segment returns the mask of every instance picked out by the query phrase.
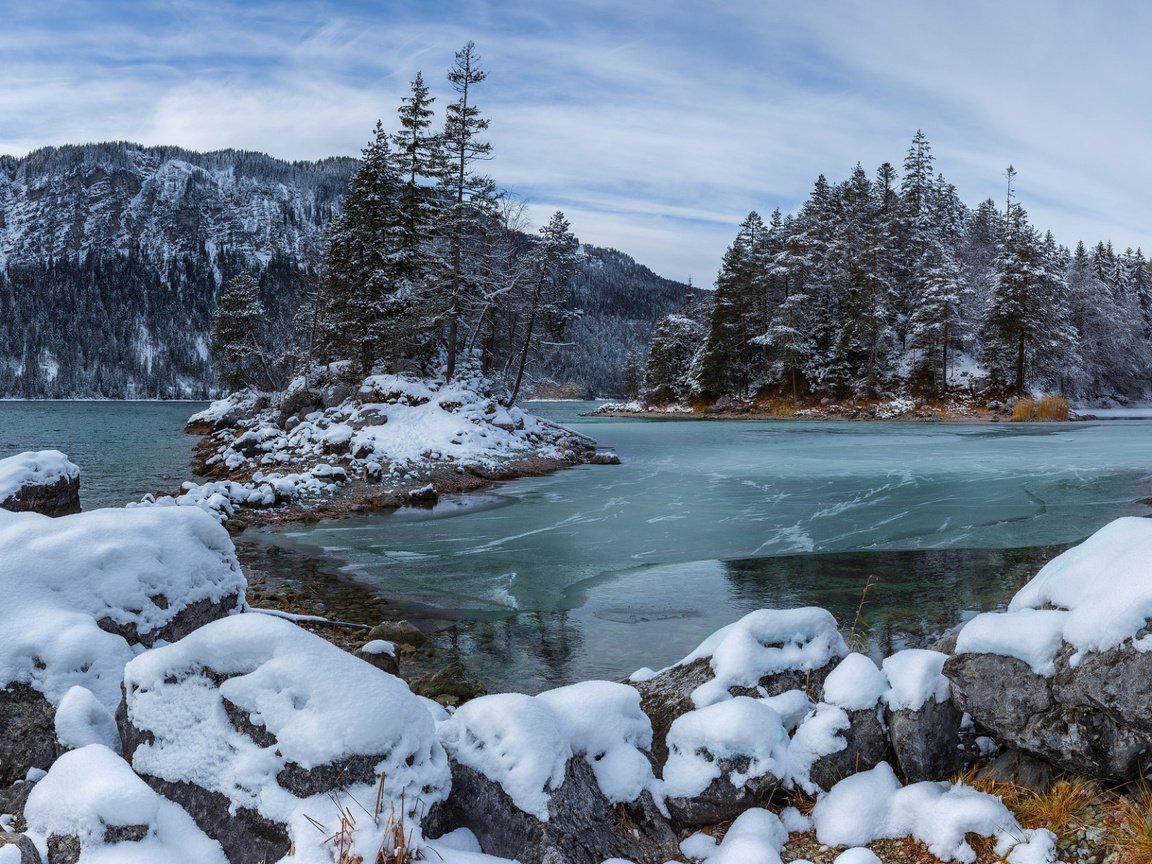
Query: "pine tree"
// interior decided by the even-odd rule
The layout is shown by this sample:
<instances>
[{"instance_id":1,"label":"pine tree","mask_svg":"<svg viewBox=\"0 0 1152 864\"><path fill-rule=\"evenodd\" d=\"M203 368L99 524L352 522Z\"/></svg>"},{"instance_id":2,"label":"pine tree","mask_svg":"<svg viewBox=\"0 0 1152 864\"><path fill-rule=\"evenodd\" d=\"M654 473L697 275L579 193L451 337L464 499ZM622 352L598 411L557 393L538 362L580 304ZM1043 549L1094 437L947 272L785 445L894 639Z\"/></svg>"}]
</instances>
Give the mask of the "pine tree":
<instances>
[{"instance_id":1,"label":"pine tree","mask_svg":"<svg viewBox=\"0 0 1152 864\"><path fill-rule=\"evenodd\" d=\"M269 355L266 311L260 297L258 282L249 272L243 272L226 283L221 291L211 337L210 350L222 382L231 388L252 387L256 389L275 389L279 382Z\"/></svg>"},{"instance_id":2,"label":"pine tree","mask_svg":"<svg viewBox=\"0 0 1152 864\"><path fill-rule=\"evenodd\" d=\"M440 187L446 198L445 213L442 231L447 247L447 259L442 295L439 299L440 316L446 325L446 362L445 377L450 381L456 371L460 318L481 306L480 274L476 272L473 249L495 207L495 186L490 178L476 171L476 163L491 159L491 145L479 137L490 124L474 103L474 87L486 78L473 42L468 42L457 54L447 77L459 97L447 107L442 137L444 161Z\"/></svg>"},{"instance_id":3,"label":"pine tree","mask_svg":"<svg viewBox=\"0 0 1152 864\"><path fill-rule=\"evenodd\" d=\"M536 275L528 310L528 316L514 384L508 402L513 404L518 396L531 349L538 338L536 328L537 322L542 321L550 335L558 339L568 318L567 304L569 283L577 262L578 239L572 234L568 221L558 210L540 230L540 236L531 255L531 266Z\"/></svg>"},{"instance_id":4,"label":"pine tree","mask_svg":"<svg viewBox=\"0 0 1152 864\"><path fill-rule=\"evenodd\" d=\"M363 150L362 163L350 181L340 217L332 224L326 258L326 277L318 337L329 358L354 360L361 374L368 374L378 359L398 357L410 336L414 299L413 287L397 275L398 221L401 180L382 123L377 123L373 141Z\"/></svg>"},{"instance_id":5,"label":"pine tree","mask_svg":"<svg viewBox=\"0 0 1152 864\"><path fill-rule=\"evenodd\" d=\"M435 186L444 169L441 138L430 131L434 115L432 106L435 101L418 72L411 85L411 95L403 98L398 111L401 131L392 135L392 141L396 148L396 166L402 180L397 203L398 210L396 230L397 245L395 267L395 276L404 282L408 291L415 292L439 278L434 250L436 226L440 218L440 197Z\"/></svg>"}]
</instances>

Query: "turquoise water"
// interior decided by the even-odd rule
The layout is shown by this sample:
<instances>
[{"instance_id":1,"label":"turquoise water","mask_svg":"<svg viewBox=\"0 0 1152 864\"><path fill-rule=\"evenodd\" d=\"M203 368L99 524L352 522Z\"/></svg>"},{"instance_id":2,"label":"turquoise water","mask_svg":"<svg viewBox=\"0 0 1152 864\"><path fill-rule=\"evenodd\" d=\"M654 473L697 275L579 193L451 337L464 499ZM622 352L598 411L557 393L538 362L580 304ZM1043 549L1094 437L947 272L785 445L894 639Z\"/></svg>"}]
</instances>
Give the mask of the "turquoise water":
<instances>
[{"instance_id":1,"label":"turquoise water","mask_svg":"<svg viewBox=\"0 0 1152 864\"><path fill-rule=\"evenodd\" d=\"M310 567L339 568L438 630L440 647L454 651L495 690L533 691L583 678L619 678L642 666L661 667L684 655L713 630L758 607L816 604L830 609L848 628L857 617L857 637L875 653L926 644L970 614L1003 605L1043 562L1117 516L1152 513L1142 501L1152 493L1152 423L1149 419L1054 425L636 420L581 417L578 403L531 403L529 409L567 423L621 455L620 466L582 466L445 500L435 508L244 532L240 540L257 551L273 543L299 555L268 556L267 566L305 580ZM198 403L0 402L0 456L31 449L61 448L81 467L83 507L119 506L148 492L172 490L186 477L194 438L181 430Z\"/></svg>"},{"instance_id":2,"label":"turquoise water","mask_svg":"<svg viewBox=\"0 0 1152 864\"><path fill-rule=\"evenodd\" d=\"M343 561L347 572L387 595L423 602L432 617L452 622L450 639L495 687L529 690L589 677L619 677L641 666L660 667L683 656L714 629L757 607L814 604L828 607L848 626L871 575L877 578L864 609L867 637L876 651L927 643L967 615L1002 604L1046 560L1117 516L1149 514L1142 500L1152 493L1152 423L1147 420L1068 424L986 424L632 420L579 417L582 404L532 404L529 409L567 423L621 455L620 466L579 466L553 475L503 484L488 492L445 500L436 508L292 527L267 540Z\"/></svg>"},{"instance_id":3,"label":"turquoise water","mask_svg":"<svg viewBox=\"0 0 1152 864\"><path fill-rule=\"evenodd\" d=\"M191 476L190 461L196 438L182 433L186 419L207 403L178 402L48 401L0 401L0 458L28 450L59 449L81 468L81 500L83 509L123 505L150 492L171 491Z\"/></svg>"}]
</instances>

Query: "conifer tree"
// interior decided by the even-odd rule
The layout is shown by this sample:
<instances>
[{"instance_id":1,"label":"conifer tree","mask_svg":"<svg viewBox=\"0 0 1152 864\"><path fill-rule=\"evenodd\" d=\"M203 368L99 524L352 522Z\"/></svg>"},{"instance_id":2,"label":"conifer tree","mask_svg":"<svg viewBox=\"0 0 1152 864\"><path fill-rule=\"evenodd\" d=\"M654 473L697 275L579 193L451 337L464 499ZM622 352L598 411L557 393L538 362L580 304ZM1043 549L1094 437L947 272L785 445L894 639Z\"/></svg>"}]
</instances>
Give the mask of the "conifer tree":
<instances>
[{"instance_id":1,"label":"conifer tree","mask_svg":"<svg viewBox=\"0 0 1152 864\"><path fill-rule=\"evenodd\" d=\"M444 161L440 183L446 201L441 231L445 239L447 256L441 294L437 303L446 331L446 378L450 380L456 371L460 319L480 306L482 293L476 265L478 256L476 246L495 207L495 185L489 177L476 171L477 163L491 159L491 145L480 137L489 124L476 107L474 88L486 78L473 42L468 42L457 54L447 77L458 96L447 108L442 136Z\"/></svg>"},{"instance_id":2,"label":"conifer tree","mask_svg":"<svg viewBox=\"0 0 1152 864\"><path fill-rule=\"evenodd\" d=\"M233 389L249 386L258 389L274 389L279 382L269 355L266 311L260 298L259 285L249 272L242 272L225 284L221 291L210 341L210 351L223 383Z\"/></svg>"}]
</instances>

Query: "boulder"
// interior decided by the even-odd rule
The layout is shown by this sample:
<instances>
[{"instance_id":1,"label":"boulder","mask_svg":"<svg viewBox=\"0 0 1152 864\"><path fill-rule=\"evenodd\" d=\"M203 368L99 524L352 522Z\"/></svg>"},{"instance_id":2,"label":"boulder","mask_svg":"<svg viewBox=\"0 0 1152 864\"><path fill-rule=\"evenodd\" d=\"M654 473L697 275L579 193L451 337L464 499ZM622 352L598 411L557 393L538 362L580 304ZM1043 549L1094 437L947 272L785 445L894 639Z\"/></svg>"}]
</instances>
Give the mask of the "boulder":
<instances>
[{"instance_id":1,"label":"boulder","mask_svg":"<svg viewBox=\"0 0 1152 864\"><path fill-rule=\"evenodd\" d=\"M1118 781L1134 780L1144 776L1152 764L1152 716L1148 711L1147 682L1152 674L1152 654L1138 651L1129 644L1108 651L1085 654L1077 666L1070 665L1071 647L1064 645L1057 655L1052 677L1039 675L1022 660L989 653L965 653L952 657L943 670L952 682L959 707L970 714L976 724L999 741L1073 773Z\"/></svg>"},{"instance_id":2,"label":"boulder","mask_svg":"<svg viewBox=\"0 0 1152 864\"><path fill-rule=\"evenodd\" d=\"M455 706L474 698L485 695L487 691L483 683L460 663L453 660L432 675L415 680L411 684L413 692L446 705Z\"/></svg>"},{"instance_id":3,"label":"boulder","mask_svg":"<svg viewBox=\"0 0 1152 864\"><path fill-rule=\"evenodd\" d=\"M618 465L622 463L619 456L614 453L602 452L596 452L591 455L588 460L590 464L599 465Z\"/></svg>"},{"instance_id":4,"label":"boulder","mask_svg":"<svg viewBox=\"0 0 1152 864\"><path fill-rule=\"evenodd\" d=\"M395 644L384 640L375 639L367 642L354 652L355 656L392 675L399 675L399 666Z\"/></svg>"},{"instance_id":5,"label":"boulder","mask_svg":"<svg viewBox=\"0 0 1152 864\"><path fill-rule=\"evenodd\" d=\"M943 672L948 656L938 651L922 649L904 649L884 659L882 666L890 686L884 697L887 704L886 718L896 762L907 781L943 780L968 767L975 758L976 749L968 734L962 734L963 711L955 704L953 687Z\"/></svg>"},{"instance_id":6,"label":"boulder","mask_svg":"<svg viewBox=\"0 0 1152 864\"><path fill-rule=\"evenodd\" d=\"M118 755L102 745L95 744L64 754L30 794L25 811L29 830L45 839L48 864L79 864L80 860L143 861L195 860L201 864L226 864L221 844L198 830L187 812L149 788Z\"/></svg>"},{"instance_id":7,"label":"boulder","mask_svg":"<svg viewBox=\"0 0 1152 864\"><path fill-rule=\"evenodd\" d=\"M55 517L79 513L81 508L79 499L80 471L63 453L54 449L20 454L0 460L0 509L18 512L33 512Z\"/></svg>"},{"instance_id":8,"label":"boulder","mask_svg":"<svg viewBox=\"0 0 1152 864\"><path fill-rule=\"evenodd\" d=\"M43 694L26 683L13 683L0 692L0 716L3 720L4 733L0 738L0 787L8 787L25 779L30 768L47 770L59 754L54 726L55 708Z\"/></svg>"},{"instance_id":9,"label":"boulder","mask_svg":"<svg viewBox=\"0 0 1152 864\"><path fill-rule=\"evenodd\" d=\"M894 756L900 772L908 782L945 780L965 769L975 760L977 752L968 735L962 735L963 712L949 699L941 702L929 700L917 710L905 709L887 712L887 723Z\"/></svg>"},{"instance_id":10,"label":"boulder","mask_svg":"<svg viewBox=\"0 0 1152 864\"><path fill-rule=\"evenodd\" d=\"M10 861L14 864L42 864L41 856L32 841L26 836L22 834L16 834L0 833L0 860ZM6 853L4 849L9 846L16 847L19 857L10 857L10 853ZM78 862L78 856L72 860Z\"/></svg>"},{"instance_id":11,"label":"boulder","mask_svg":"<svg viewBox=\"0 0 1152 864\"><path fill-rule=\"evenodd\" d=\"M734 696L775 696L790 690L804 690L814 702L820 699L825 678L848 651L830 613L823 609L804 608L788 610L757 610L716 633L680 662L645 680L629 681L641 693L643 710L651 718L654 736L653 752L661 765L667 755L665 738L674 721L689 711Z\"/></svg>"},{"instance_id":12,"label":"boulder","mask_svg":"<svg viewBox=\"0 0 1152 864\"><path fill-rule=\"evenodd\" d=\"M668 808L673 818L682 825L697 826L730 820L750 807L762 806L787 781L790 762L788 755L789 740L780 716L761 701L742 696L689 712L676 719L667 735L668 757L663 769L663 776Z\"/></svg>"},{"instance_id":13,"label":"boulder","mask_svg":"<svg viewBox=\"0 0 1152 864\"><path fill-rule=\"evenodd\" d=\"M381 640L400 645L419 647L425 644L429 636L406 620L386 620L372 628L367 635L368 640Z\"/></svg>"},{"instance_id":14,"label":"boulder","mask_svg":"<svg viewBox=\"0 0 1152 864\"><path fill-rule=\"evenodd\" d=\"M542 864L599 864L609 857L640 861L665 861L678 855L677 836L668 820L658 810L649 792L644 792L635 803L612 804L601 791L589 763L582 759L569 759L561 784L551 791L546 822L520 809L500 784L479 771L451 759L452 791L444 806L443 819L449 826L470 828L487 854Z\"/></svg>"},{"instance_id":15,"label":"boulder","mask_svg":"<svg viewBox=\"0 0 1152 864\"><path fill-rule=\"evenodd\" d=\"M175 643L141 654L124 667L124 699L117 718L127 761L152 789L183 807L202 831L220 842L231 864L257 864L285 857L293 843L313 842L314 836L293 836L298 808L325 823L330 834L339 831L339 796L369 802L380 794L384 813L393 811L409 825L419 826L421 814L446 797L449 776L445 754L436 738L432 714L404 683L285 620L252 612L213 622ZM188 716L196 718L196 736L187 735Z\"/></svg>"},{"instance_id":16,"label":"boulder","mask_svg":"<svg viewBox=\"0 0 1152 864\"><path fill-rule=\"evenodd\" d=\"M878 709L847 711L848 725L836 734L845 741L844 749L820 755L809 769L809 781L819 789L827 791L844 778L853 774L871 769L888 758L890 750L889 736Z\"/></svg>"}]
</instances>

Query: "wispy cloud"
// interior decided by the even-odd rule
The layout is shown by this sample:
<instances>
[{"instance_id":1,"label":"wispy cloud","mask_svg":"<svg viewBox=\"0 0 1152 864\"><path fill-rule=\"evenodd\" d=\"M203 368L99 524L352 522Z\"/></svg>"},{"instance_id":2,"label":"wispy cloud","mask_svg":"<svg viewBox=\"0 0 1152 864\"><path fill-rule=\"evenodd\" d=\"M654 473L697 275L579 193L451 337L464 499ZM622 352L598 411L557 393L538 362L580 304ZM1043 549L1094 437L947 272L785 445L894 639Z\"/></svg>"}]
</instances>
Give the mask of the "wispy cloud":
<instances>
[{"instance_id":1,"label":"wispy cloud","mask_svg":"<svg viewBox=\"0 0 1152 864\"><path fill-rule=\"evenodd\" d=\"M444 103L450 97L443 76L455 49L474 38L490 75L477 98L491 122L494 179L530 201L537 221L563 208L582 239L623 249L667 276L710 283L738 223L749 210L795 209L820 173L843 179L858 160L871 172L882 161L900 162L916 128L929 134L941 169L969 203L1003 195L1003 169L1011 162L1019 169L1019 193L1040 228L1051 227L1060 241L1111 239L1120 246L1148 244L1144 202L1151 115L1143 109L1150 62L1142 40L1152 22L1152 7L1128 0L1103 5L1057 0L928 4L911 0L841 0L829 3L576 0L554 5L524 0L463 0L457 3L198 0L61 2L13 8L0 33L6 84L0 91L0 151L18 155L45 145L120 138L200 149L245 148L293 159L358 154L378 117L389 123L412 77L421 69Z\"/></svg>"}]
</instances>

